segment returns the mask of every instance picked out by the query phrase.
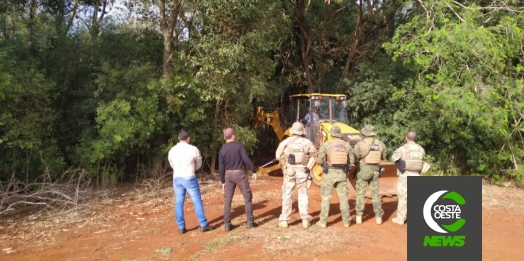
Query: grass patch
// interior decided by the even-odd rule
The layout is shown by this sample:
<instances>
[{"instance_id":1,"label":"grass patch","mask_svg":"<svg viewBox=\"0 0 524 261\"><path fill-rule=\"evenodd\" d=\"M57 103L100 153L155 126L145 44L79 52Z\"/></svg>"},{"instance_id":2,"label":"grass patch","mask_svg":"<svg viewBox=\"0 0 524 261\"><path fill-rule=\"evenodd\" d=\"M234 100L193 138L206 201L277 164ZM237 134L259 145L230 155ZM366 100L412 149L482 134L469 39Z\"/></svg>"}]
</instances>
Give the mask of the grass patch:
<instances>
[{"instance_id":1,"label":"grass patch","mask_svg":"<svg viewBox=\"0 0 524 261\"><path fill-rule=\"evenodd\" d=\"M163 255L165 258L169 260L170 258L170 256L173 250L171 247L163 247L159 248L154 251L155 253L159 253Z\"/></svg>"},{"instance_id":2,"label":"grass patch","mask_svg":"<svg viewBox=\"0 0 524 261\"><path fill-rule=\"evenodd\" d=\"M199 258L203 253L203 250L202 250L195 252L190 258L189 260L195 260Z\"/></svg>"},{"instance_id":3,"label":"grass patch","mask_svg":"<svg viewBox=\"0 0 524 261\"><path fill-rule=\"evenodd\" d=\"M214 238L214 239L208 242L207 246L212 247L217 247L226 245L231 243L234 244L241 243L245 243L248 238L246 235L240 232L236 231L225 237Z\"/></svg>"},{"instance_id":4,"label":"grass patch","mask_svg":"<svg viewBox=\"0 0 524 261\"><path fill-rule=\"evenodd\" d=\"M491 185L483 185L482 196L483 194L482 200L483 208L490 209L501 209L507 211L524 212L524 209L521 202L524 202L524 190L516 188L495 186Z\"/></svg>"},{"instance_id":5,"label":"grass patch","mask_svg":"<svg viewBox=\"0 0 524 261\"><path fill-rule=\"evenodd\" d=\"M219 252L219 249L223 248L224 245L233 244L238 245L244 247L250 247L248 240L252 238L243 233L238 231L235 231L230 234L224 237L218 237L213 239L209 241L204 245L202 250L195 252L190 258L190 260L196 260L206 253L211 253L215 254ZM210 259L205 259L208 260Z\"/></svg>"},{"instance_id":6,"label":"grass patch","mask_svg":"<svg viewBox=\"0 0 524 261\"><path fill-rule=\"evenodd\" d=\"M372 234L357 230L349 230L344 228L331 226L327 229L323 229L316 226L312 226L307 229L303 229L300 225L293 225L286 229L281 229L277 228L278 220L273 220L264 227L256 231L254 236L262 239L264 243L263 250L272 253L283 251L287 251L295 249L303 249L310 253L322 253L346 248L352 242L372 241L377 240ZM289 254L296 255L295 251Z\"/></svg>"},{"instance_id":7,"label":"grass patch","mask_svg":"<svg viewBox=\"0 0 524 261\"><path fill-rule=\"evenodd\" d=\"M212 245L206 245L205 247L205 251L209 252L214 253L216 254L217 252L216 248Z\"/></svg>"}]
</instances>

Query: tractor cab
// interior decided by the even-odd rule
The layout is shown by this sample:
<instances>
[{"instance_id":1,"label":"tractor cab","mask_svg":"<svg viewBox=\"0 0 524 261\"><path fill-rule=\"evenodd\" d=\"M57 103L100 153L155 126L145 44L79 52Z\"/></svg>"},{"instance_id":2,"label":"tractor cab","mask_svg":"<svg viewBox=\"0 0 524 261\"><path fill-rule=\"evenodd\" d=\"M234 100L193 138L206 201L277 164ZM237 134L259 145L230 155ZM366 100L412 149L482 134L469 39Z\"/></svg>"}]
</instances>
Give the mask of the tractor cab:
<instances>
[{"instance_id":1,"label":"tractor cab","mask_svg":"<svg viewBox=\"0 0 524 261\"><path fill-rule=\"evenodd\" d=\"M340 94L329 94L313 93L311 94L298 94L290 96L291 102L292 122L300 121L304 124L306 137L312 141L316 147L319 147L328 139L330 126L334 124L339 125L344 134L344 131L349 134L359 134L359 132L348 126L347 110L346 95ZM343 138L347 139L348 135Z\"/></svg>"}]
</instances>

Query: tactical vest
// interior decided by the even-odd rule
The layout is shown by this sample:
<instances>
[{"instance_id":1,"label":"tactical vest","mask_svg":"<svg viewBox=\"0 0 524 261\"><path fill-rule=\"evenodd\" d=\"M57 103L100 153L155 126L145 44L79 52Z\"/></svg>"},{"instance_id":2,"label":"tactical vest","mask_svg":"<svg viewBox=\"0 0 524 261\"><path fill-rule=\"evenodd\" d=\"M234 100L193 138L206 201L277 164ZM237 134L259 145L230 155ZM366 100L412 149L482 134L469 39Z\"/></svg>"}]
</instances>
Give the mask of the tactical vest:
<instances>
[{"instance_id":1,"label":"tactical vest","mask_svg":"<svg viewBox=\"0 0 524 261\"><path fill-rule=\"evenodd\" d=\"M326 155L327 153L327 162L331 165L347 165L348 159L348 146L346 142L344 140L340 139L335 139L331 141L332 143L330 147L328 149Z\"/></svg>"},{"instance_id":2,"label":"tactical vest","mask_svg":"<svg viewBox=\"0 0 524 261\"><path fill-rule=\"evenodd\" d=\"M360 162L366 164L379 164L381 161L381 156L383 152L384 149L380 144L378 140L374 139L372 144L368 143L366 139L365 139L361 142L365 143L359 146L360 148Z\"/></svg>"},{"instance_id":3,"label":"tactical vest","mask_svg":"<svg viewBox=\"0 0 524 261\"><path fill-rule=\"evenodd\" d=\"M295 163L293 164L302 164L303 159L305 159L306 146L303 142L303 138L299 138L294 140L293 140L289 143L288 143L286 148L284 151L285 156L287 157L291 154L293 154L295 159ZM291 164L293 163L287 162Z\"/></svg>"},{"instance_id":4,"label":"tactical vest","mask_svg":"<svg viewBox=\"0 0 524 261\"><path fill-rule=\"evenodd\" d=\"M424 161L423 163L424 152L421 146L415 143L408 143L404 145L404 153L401 158L405 163L405 168L407 171L420 172L423 168Z\"/></svg>"}]
</instances>

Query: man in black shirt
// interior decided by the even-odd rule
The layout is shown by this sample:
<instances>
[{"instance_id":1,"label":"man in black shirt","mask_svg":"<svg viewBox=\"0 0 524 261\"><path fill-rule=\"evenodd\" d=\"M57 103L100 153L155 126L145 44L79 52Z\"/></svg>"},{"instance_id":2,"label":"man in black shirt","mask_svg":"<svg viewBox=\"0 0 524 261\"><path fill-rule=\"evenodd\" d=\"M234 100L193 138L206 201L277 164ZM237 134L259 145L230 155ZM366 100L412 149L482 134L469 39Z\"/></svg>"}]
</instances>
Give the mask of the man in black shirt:
<instances>
[{"instance_id":1,"label":"man in black shirt","mask_svg":"<svg viewBox=\"0 0 524 261\"><path fill-rule=\"evenodd\" d=\"M232 228L231 219L231 206L232 200L236 186L239 188L244 198L245 207L245 211L247 218L247 228L249 229L258 226L254 222L254 218L252 206L252 192L244 168L244 162L253 173L256 171L253 164L249 158L243 144L239 142L235 141L235 133L232 128L228 128L223 131L225 142L219 153L219 173L224 193L224 220L225 230L229 232Z\"/></svg>"}]
</instances>

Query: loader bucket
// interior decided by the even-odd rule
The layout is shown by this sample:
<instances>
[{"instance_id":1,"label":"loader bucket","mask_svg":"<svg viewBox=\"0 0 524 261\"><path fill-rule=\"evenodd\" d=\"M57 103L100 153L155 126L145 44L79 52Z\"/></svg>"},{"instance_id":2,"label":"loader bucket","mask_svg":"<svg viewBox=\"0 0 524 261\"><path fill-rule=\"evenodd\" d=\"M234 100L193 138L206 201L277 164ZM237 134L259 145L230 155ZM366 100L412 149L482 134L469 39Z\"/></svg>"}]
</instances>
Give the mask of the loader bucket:
<instances>
[{"instance_id":1,"label":"loader bucket","mask_svg":"<svg viewBox=\"0 0 524 261\"><path fill-rule=\"evenodd\" d=\"M379 179L380 192L378 193L383 197L389 197L396 196L397 186L397 169L395 163L387 162L383 161L380 166L385 169L382 175ZM356 178L353 177L355 169L355 165L351 165L351 172L350 172L348 185L349 191L349 198L356 198ZM320 165L316 164L314 168L312 173L313 179L314 184L320 187L322 183L322 178L324 174ZM368 187L365 194L365 198L371 198L371 194Z\"/></svg>"},{"instance_id":2,"label":"loader bucket","mask_svg":"<svg viewBox=\"0 0 524 261\"><path fill-rule=\"evenodd\" d=\"M277 162L269 166L263 167L259 167L257 170L257 176L261 177L264 176L269 176L270 173L279 170L281 170L281 167L279 163Z\"/></svg>"}]
</instances>

